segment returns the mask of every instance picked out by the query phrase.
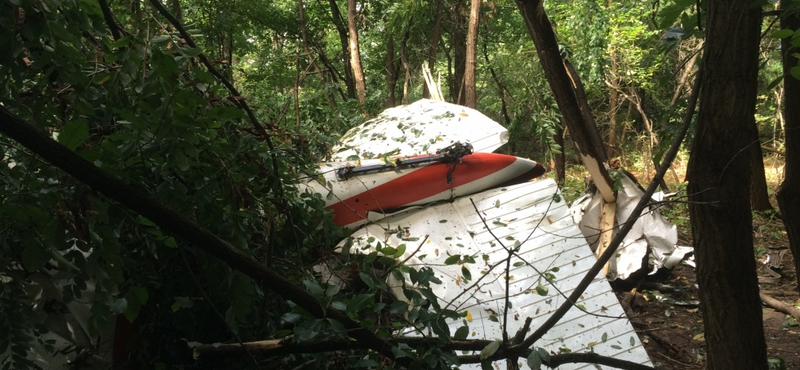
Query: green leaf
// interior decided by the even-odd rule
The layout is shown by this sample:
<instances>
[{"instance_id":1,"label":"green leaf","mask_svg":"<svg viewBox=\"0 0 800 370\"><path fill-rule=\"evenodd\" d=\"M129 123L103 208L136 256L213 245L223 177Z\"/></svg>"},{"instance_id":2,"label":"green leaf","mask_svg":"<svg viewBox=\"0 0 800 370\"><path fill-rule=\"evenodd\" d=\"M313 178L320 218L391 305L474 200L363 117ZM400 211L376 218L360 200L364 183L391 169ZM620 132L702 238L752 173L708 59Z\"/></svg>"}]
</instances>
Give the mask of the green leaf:
<instances>
[{"instance_id":1,"label":"green leaf","mask_svg":"<svg viewBox=\"0 0 800 370\"><path fill-rule=\"evenodd\" d=\"M614 349L621 350L622 348L621 346L617 345L610 345L610 347Z\"/></svg>"},{"instance_id":2,"label":"green leaf","mask_svg":"<svg viewBox=\"0 0 800 370\"><path fill-rule=\"evenodd\" d=\"M324 293L323 289L317 281L313 280L304 280L303 283L309 291L312 294L316 296L322 296Z\"/></svg>"},{"instance_id":3,"label":"green leaf","mask_svg":"<svg viewBox=\"0 0 800 370\"><path fill-rule=\"evenodd\" d=\"M466 326L460 326L456 331L453 336L453 339L458 340L465 340L467 337L469 333L469 328Z\"/></svg>"},{"instance_id":4,"label":"green leaf","mask_svg":"<svg viewBox=\"0 0 800 370\"><path fill-rule=\"evenodd\" d=\"M355 313L362 309L372 302L374 298L374 294L365 293L367 294L362 294L354 296L351 300L347 302L347 306L346 313Z\"/></svg>"},{"instance_id":5,"label":"green leaf","mask_svg":"<svg viewBox=\"0 0 800 370\"><path fill-rule=\"evenodd\" d=\"M542 361L538 351L534 350L533 349L527 358L528 365L531 369L532 370L539 370L541 369Z\"/></svg>"},{"instance_id":6,"label":"green leaf","mask_svg":"<svg viewBox=\"0 0 800 370\"><path fill-rule=\"evenodd\" d=\"M73 151L88 138L89 134L87 121L80 119L71 121L64 126L58 134L58 142Z\"/></svg>"},{"instance_id":7,"label":"green leaf","mask_svg":"<svg viewBox=\"0 0 800 370\"><path fill-rule=\"evenodd\" d=\"M794 33L794 31L789 29L779 29L781 30L777 30L772 33L771 37L775 39L781 39L792 36Z\"/></svg>"},{"instance_id":8,"label":"green leaf","mask_svg":"<svg viewBox=\"0 0 800 370\"><path fill-rule=\"evenodd\" d=\"M124 298L119 298L114 301L109 307L110 311L114 314L119 314L124 313L126 309L128 305L128 301Z\"/></svg>"},{"instance_id":9,"label":"green leaf","mask_svg":"<svg viewBox=\"0 0 800 370\"><path fill-rule=\"evenodd\" d=\"M601 339L604 344L607 341L608 337L607 331L606 333L605 331L602 335Z\"/></svg>"},{"instance_id":10,"label":"green leaf","mask_svg":"<svg viewBox=\"0 0 800 370\"><path fill-rule=\"evenodd\" d=\"M498 349L499 349L501 342L500 340L496 340L491 342L481 350L480 357L481 360L484 360L495 354Z\"/></svg>"},{"instance_id":11,"label":"green leaf","mask_svg":"<svg viewBox=\"0 0 800 370\"><path fill-rule=\"evenodd\" d=\"M542 359L543 363L548 364L550 363L550 354L546 349L539 347L540 348L536 348L536 350L539 354L540 358Z\"/></svg>"},{"instance_id":12,"label":"green leaf","mask_svg":"<svg viewBox=\"0 0 800 370\"><path fill-rule=\"evenodd\" d=\"M783 81L783 75L781 75L774 79L766 88L768 91L773 89L774 88Z\"/></svg>"},{"instance_id":13,"label":"green leaf","mask_svg":"<svg viewBox=\"0 0 800 370\"><path fill-rule=\"evenodd\" d=\"M548 288L544 286L538 285L535 289L538 295L539 294L541 296L547 296L548 292Z\"/></svg>"},{"instance_id":14,"label":"green leaf","mask_svg":"<svg viewBox=\"0 0 800 370\"><path fill-rule=\"evenodd\" d=\"M446 265L451 265L455 264L460 261L461 254L457 254L452 256L451 256L446 259L445 262Z\"/></svg>"},{"instance_id":15,"label":"green leaf","mask_svg":"<svg viewBox=\"0 0 800 370\"><path fill-rule=\"evenodd\" d=\"M795 66L790 69L790 73L792 77L798 80L800 80L800 66ZM800 38L797 39L800 40Z\"/></svg>"},{"instance_id":16,"label":"green leaf","mask_svg":"<svg viewBox=\"0 0 800 370\"><path fill-rule=\"evenodd\" d=\"M466 266L462 266L461 273L462 271L462 274L466 280L471 280L472 278L471 274L469 270Z\"/></svg>"},{"instance_id":17,"label":"green leaf","mask_svg":"<svg viewBox=\"0 0 800 370\"><path fill-rule=\"evenodd\" d=\"M524 262L518 261L520 262L516 262L512 265L515 267L517 267L524 266L525 264Z\"/></svg>"},{"instance_id":18,"label":"green leaf","mask_svg":"<svg viewBox=\"0 0 800 370\"><path fill-rule=\"evenodd\" d=\"M400 244L397 248L397 250L394 256L394 257L398 258L400 257L405 253L406 249L406 244Z\"/></svg>"}]
</instances>

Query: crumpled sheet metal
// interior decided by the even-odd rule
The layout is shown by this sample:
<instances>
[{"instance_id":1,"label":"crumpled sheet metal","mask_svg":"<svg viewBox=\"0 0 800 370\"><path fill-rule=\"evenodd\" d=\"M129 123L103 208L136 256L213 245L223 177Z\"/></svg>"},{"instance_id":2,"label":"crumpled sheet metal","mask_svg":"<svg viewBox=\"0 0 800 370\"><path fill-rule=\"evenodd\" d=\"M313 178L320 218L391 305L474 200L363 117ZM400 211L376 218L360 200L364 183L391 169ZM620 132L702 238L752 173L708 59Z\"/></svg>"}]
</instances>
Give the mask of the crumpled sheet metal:
<instances>
[{"instance_id":1,"label":"crumpled sheet metal","mask_svg":"<svg viewBox=\"0 0 800 370\"><path fill-rule=\"evenodd\" d=\"M430 266L442 283L431 285L442 306L461 312L470 311L468 339L502 339L503 310L505 303L505 260L509 255L500 243L512 248L517 240L521 243L519 253L526 262L516 257L512 257L510 275L510 307L508 311L508 332L511 337L522 327L526 317L533 318L531 329L539 326L566 300L555 288L568 295L597 260L570 216L569 210L552 178L486 191L457 199L451 203L438 204L398 214L362 228L353 234L354 242L351 253L370 253L377 241L393 247L406 243L405 253L397 258L416 268ZM649 359L608 282L599 273L578 301L590 314L573 307L557 325L534 345L556 353L568 349L574 352L592 351L604 355L650 365ZM474 256L476 263L446 264L447 258L458 254ZM387 284L398 299L405 299L399 282L390 274ZM592 364L565 364L558 369L596 369ZM451 334L462 326L464 319L448 321ZM553 286L536 270L553 274ZM462 365L460 369L480 369L480 364ZM472 279L467 281L461 268L469 269ZM505 368L504 360L494 363L495 368ZM471 200L475 202L479 212L475 212ZM338 284L337 279L333 278L327 283ZM406 335L421 335L411 330ZM545 288L537 293L537 287ZM479 215L486 219L485 225ZM369 244L370 237L376 238Z\"/></svg>"},{"instance_id":2,"label":"crumpled sheet metal","mask_svg":"<svg viewBox=\"0 0 800 370\"><path fill-rule=\"evenodd\" d=\"M439 101L423 99L412 104L386 109L377 117L369 120L351 129L341 137L340 144L332 149L331 161L352 161L399 156L411 156L431 154L456 142L469 143L473 146L474 152L492 152L507 142L509 135L507 129L478 111L462 106Z\"/></svg>"},{"instance_id":3,"label":"crumpled sheet metal","mask_svg":"<svg viewBox=\"0 0 800 370\"><path fill-rule=\"evenodd\" d=\"M662 216L657 206L649 206L636 221L618 249L615 257L610 260L608 277L625 280L633 273L647 267L651 275L661 268L671 269L685 258L687 254L693 251L692 247L678 246L677 228ZM599 237L599 229L602 199L599 193L585 193L569 208L572 215L592 249L596 250ZM626 221L644 193L643 189L628 176L622 175L620 179L622 187L618 192L615 222L619 225ZM663 194L654 195L654 200L663 199Z\"/></svg>"}]
</instances>

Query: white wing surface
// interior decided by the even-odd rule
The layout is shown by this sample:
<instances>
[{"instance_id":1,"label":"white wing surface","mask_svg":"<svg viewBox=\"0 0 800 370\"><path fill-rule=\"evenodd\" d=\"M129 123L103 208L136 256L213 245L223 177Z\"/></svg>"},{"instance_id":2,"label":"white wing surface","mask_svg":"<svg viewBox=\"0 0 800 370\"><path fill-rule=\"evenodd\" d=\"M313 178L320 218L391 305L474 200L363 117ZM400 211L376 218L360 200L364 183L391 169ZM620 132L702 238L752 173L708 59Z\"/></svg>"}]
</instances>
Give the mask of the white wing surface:
<instances>
[{"instance_id":1,"label":"white wing surface","mask_svg":"<svg viewBox=\"0 0 800 370\"><path fill-rule=\"evenodd\" d=\"M390 246L407 245L405 255L399 258L414 267L431 266L442 283L432 287L441 305L460 312L469 311L469 339L501 339L506 290L505 283L505 261L509 254L501 244L510 249L520 242L519 257L512 257L509 278L508 334L512 338L527 317L533 318L531 328L538 328L564 301L595 261L595 257L575 223L553 180L543 179L506 188L490 190L457 199L452 203L437 205L396 215L356 231L354 250L369 254L367 239L373 237ZM652 364L606 279L598 274L577 303L588 312L575 307L535 345L553 353L594 351L599 354L644 364ZM448 258L456 255L471 256L475 263L445 264ZM586 364L561 365L561 369L594 369L596 365ZM462 320L450 322L451 334L464 324ZM479 369L480 365L461 365L462 369ZM468 269L472 279L465 278L462 268ZM404 297L399 288L396 294L400 300ZM427 234L428 240L416 251ZM474 210L472 200L479 210Z\"/></svg>"},{"instance_id":2,"label":"white wing surface","mask_svg":"<svg viewBox=\"0 0 800 370\"><path fill-rule=\"evenodd\" d=\"M492 152L508 141L508 131L502 126L476 110L462 106L439 101L423 99L412 104L391 108L384 111L377 117L367 121L345 133L340 140L340 144L333 148L331 161L349 161L398 156L411 156L431 154L456 142L471 143L475 152Z\"/></svg>"}]
</instances>

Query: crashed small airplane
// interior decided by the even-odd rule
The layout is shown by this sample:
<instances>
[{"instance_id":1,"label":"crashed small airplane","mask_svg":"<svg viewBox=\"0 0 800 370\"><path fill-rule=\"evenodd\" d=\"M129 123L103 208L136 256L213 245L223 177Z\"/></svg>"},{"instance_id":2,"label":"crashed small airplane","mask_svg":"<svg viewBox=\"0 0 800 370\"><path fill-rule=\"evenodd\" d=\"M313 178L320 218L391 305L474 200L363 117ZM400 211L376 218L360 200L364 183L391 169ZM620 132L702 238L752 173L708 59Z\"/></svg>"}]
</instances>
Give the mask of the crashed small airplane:
<instances>
[{"instance_id":1,"label":"crashed small airplane","mask_svg":"<svg viewBox=\"0 0 800 370\"><path fill-rule=\"evenodd\" d=\"M320 165L320 175L308 180L302 187L322 195L337 224L355 230L350 239L339 244L336 250L367 254L382 246L394 246L409 243L402 256L394 256L410 266L429 266L442 283L432 288L442 305L464 314L465 320L448 320L452 333L467 322L469 329L468 339L496 340L503 337L503 314L508 294L508 323L505 329L511 336L521 328L526 318L533 318L532 328L538 326L563 302L597 259L585 238L597 233L597 225L584 212L595 213L589 194L570 210L552 179L533 180L544 173L544 167L534 161L493 152L508 141L508 131L476 110L439 101L421 100L413 104L389 109L345 134L333 157L334 162ZM653 366L605 277L598 274L572 310L535 345L552 353L589 352ZM629 262L630 258L644 260L649 239L660 242L658 267L674 265L675 258L667 258L675 248L674 226L659 224L658 232L640 232L627 245L632 246L618 266L625 264L634 271L643 268ZM314 268L328 284L338 284L336 273L325 264ZM401 281L389 274L387 281L397 299L405 301ZM559 368L603 368L593 364L569 364ZM422 335L411 327L404 335ZM503 262L509 258L511 267L507 274ZM629 197L634 205L638 199L634 191ZM481 368L473 363L460 368ZM418 248L412 248L414 242L423 242ZM517 251L509 257L509 249Z\"/></svg>"}]
</instances>

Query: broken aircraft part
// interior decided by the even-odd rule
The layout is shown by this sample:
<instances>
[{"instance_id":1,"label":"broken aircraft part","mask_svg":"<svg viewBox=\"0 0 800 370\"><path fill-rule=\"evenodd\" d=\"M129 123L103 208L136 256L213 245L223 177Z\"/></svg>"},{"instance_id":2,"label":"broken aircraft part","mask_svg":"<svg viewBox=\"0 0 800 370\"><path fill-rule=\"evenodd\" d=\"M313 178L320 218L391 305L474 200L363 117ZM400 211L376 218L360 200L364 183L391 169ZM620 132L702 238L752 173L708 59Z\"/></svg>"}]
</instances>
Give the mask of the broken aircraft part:
<instances>
[{"instance_id":1,"label":"broken aircraft part","mask_svg":"<svg viewBox=\"0 0 800 370\"><path fill-rule=\"evenodd\" d=\"M665 219L660 213L659 206L654 204L648 207L636 221L633 227L617 250L617 254L609 262L608 278L625 280L635 272L644 269L649 270L651 275L661 268L670 269L679 263L692 252L692 247L678 246L677 227ZM590 186L588 190L572 204L571 211L574 220L580 228L582 233L593 250L596 249L600 232L600 214L602 206L602 197ZM619 178L621 188L618 192L616 204L616 224L618 225L626 221L644 193L636 181L623 173ZM663 196L655 196L654 201L661 200Z\"/></svg>"},{"instance_id":2,"label":"broken aircraft part","mask_svg":"<svg viewBox=\"0 0 800 370\"><path fill-rule=\"evenodd\" d=\"M376 240L389 247L407 244L404 254L396 258L415 268L430 266L442 283L431 286L442 306L466 314L464 320L449 320L450 332L454 332L466 322L468 326L468 339L502 339L506 293L509 298L506 332L513 336L527 317L533 318L532 328L542 323L559 307L596 260L579 229L573 221L568 208L552 178L485 191L447 203L400 213L355 231L351 253L369 253L376 249ZM650 365L649 358L606 279L599 274L574 306L560 322L534 345L553 353L591 351L603 355ZM387 282L397 299L405 300L402 288L409 280L400 281L390 274ZM561 365L561 369L596 368L590 364ZM506 288L506 258L511 258L508 274L509 292ZM461 369L480 369L480 364L462 365ZM422 335L409 327L404 335ZM516 255L509 257L508 249L516 249Z\"/></svg>"}]
</instances>

